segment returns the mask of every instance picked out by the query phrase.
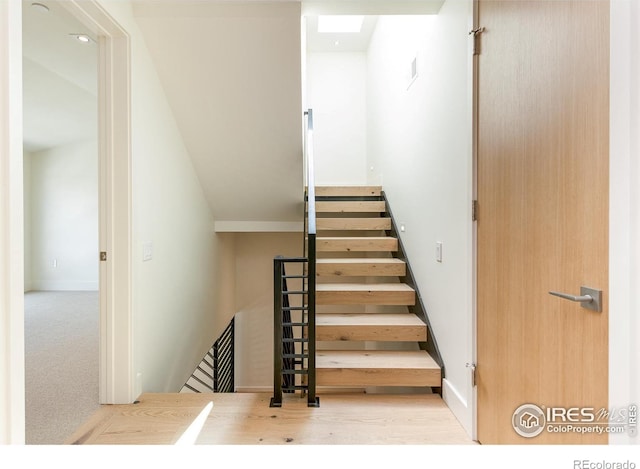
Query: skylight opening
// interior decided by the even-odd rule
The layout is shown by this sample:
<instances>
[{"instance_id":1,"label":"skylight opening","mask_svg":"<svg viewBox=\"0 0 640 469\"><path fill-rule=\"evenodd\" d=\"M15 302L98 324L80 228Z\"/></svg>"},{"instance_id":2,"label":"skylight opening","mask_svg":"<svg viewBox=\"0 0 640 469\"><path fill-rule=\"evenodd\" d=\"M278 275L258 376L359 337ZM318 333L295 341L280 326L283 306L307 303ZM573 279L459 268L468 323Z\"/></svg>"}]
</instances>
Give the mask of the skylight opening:
<instances>
[{"instance_id":1,"label":"skylight opening","mask_svg":"<svg viewBox=\"0 0 640 469\"><path fill-rule=\"evenodd\" d=\"M364 16L360 15L331 15L327 16L318 16L318 33L359 33L362 27Z\"/></svg>"}]
</instances>

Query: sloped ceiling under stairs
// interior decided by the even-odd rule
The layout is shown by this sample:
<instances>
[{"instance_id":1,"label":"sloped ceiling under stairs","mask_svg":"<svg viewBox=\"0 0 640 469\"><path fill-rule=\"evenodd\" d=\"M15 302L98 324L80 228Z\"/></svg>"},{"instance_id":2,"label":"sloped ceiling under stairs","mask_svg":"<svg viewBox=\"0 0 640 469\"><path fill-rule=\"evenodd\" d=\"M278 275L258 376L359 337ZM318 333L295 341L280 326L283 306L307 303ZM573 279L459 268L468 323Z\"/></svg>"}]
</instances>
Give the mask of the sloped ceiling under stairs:
<instances>
[{"instance_id":1,"label":"sloped ceiling under stairs","mask_svg":"<svg viewBox=\"0 0 640 469\"><path fill-rule=\"evenodd\" d=\"M269 222L301 221L303 216L302 199L303 191L300 15L299 4L286 2L273 5L208 2L138 2L134 3L134 11L186 145L191 156L216 221Z\"/></svg>"}]
</instances>

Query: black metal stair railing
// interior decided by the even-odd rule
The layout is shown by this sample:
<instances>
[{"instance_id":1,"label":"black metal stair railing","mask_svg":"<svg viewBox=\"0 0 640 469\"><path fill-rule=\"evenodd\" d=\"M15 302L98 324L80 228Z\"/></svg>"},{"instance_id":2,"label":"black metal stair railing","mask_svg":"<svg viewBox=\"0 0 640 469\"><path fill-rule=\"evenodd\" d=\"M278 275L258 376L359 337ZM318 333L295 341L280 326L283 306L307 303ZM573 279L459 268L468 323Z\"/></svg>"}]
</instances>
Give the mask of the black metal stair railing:
<instances>
[{"instance_id":1,"label":"black metal stair railing","mask_svg":"<svg viewBox=\"0 0 640 469\"><path fill-rule=\"evenodd\" d=\"M287 258L279 256L274 259L274 395L270 403L270 407L281 407L283 393L294 393L298 391L307 395L309 406L317 406L319 402L315 394L315 286L311 290L309 279L316 274L309 268L310 264L307 258ZM297 265L300 273L288 274L286 267L289 264Z\"/></svg>"},{"instance_id":2,"label":"black metal stair railing","mask_svg":"<svg viewBox=\"0 0 640 469\"><path fill-rule=\"evenodd\" d=\"M232 320L212 347L213 356L214 386L214 392L225 392L223 393L235 392L234 368L235 358L234 342L235 330L235 321L233 317Z\"/></svg>"},{"instance_id":3,"label":"black metal stair railing","mask_svg":"<svg viewBox=\"0 0 640 469\"><path fill-rule=\"evenodd\" d=\"M274 261L274 394L270 402L271 407L282 407L283 393L294 393L298 391L307 395L307 404L311 407L319 407L319 399L316 395L316 324L315 307L316 285L316 238L315 191L313 169L313 123L312 110L308 110L305 114L304 154L306 187L304 194L305 203L303 257L289 257L277 256ZM291 265L287 273L287 264Z\"/></svg>"},{"instance_id":4,"label":"black metal stair railing","mask_svg":"<svg viewBox=\"0 0 640 469\"><path fill-rule=\"evenodd\" d=\"M235 318L232 318L230 322L225 329L207 352L190 377L184 385L181 392L191 392L200 393L204 392L229 393L235 392L234 369L235 356L234 352L235 324Z\"/></svg>"}]
</instances>

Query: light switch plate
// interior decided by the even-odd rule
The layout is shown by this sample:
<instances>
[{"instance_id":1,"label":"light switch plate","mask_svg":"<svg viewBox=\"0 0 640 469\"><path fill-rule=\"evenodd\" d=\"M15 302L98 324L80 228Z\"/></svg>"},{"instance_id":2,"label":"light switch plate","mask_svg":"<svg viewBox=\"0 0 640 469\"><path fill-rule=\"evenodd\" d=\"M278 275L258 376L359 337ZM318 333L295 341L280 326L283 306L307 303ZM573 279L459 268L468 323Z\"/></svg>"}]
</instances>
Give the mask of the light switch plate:
<instances>
[{"instance_id":1,"label":"light switch plate","mask_svg":"<svg viewBox=\"0 0 640 469\"><path fill-rule=\"evenodd\" d=\"M143 261L148 261L152 259L153 257L153 246L151 242L143 244Z\"/></svg>"}]
</instances>

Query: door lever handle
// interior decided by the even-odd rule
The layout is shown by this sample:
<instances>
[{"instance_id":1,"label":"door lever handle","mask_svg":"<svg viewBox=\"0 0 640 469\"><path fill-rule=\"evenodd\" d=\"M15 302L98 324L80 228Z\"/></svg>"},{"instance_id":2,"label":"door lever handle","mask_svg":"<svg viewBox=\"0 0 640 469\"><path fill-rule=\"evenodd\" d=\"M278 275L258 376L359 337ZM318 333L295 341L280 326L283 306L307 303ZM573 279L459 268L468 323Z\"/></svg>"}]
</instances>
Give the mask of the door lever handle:
<instances>
[{"instance_id":1,"label":"door lever handle","mask_svg":"<svg viewBox=\"0 0 640 469\"><path fill-rule=\"evenodd\" d=\"M552 295L569 300L575 302L591 302L593 301L593 297L591 295L587 295L577 296L559 292L552 291L548 292Z\"/></svg>"},{"instance_id":2,"label":"door lever handle","mask_svg":"<svg viewBox=\"0 0 640 469\"><path fill-rule=\"evenodd\" d=\"M602 291L582 286L580 289L580 295L578 296L554 291L550 291L549 294L571 301L580 303L582 307L588 309L599 312L603 311L601 302L602 296Z\"/></svg>"}]
</instances>

